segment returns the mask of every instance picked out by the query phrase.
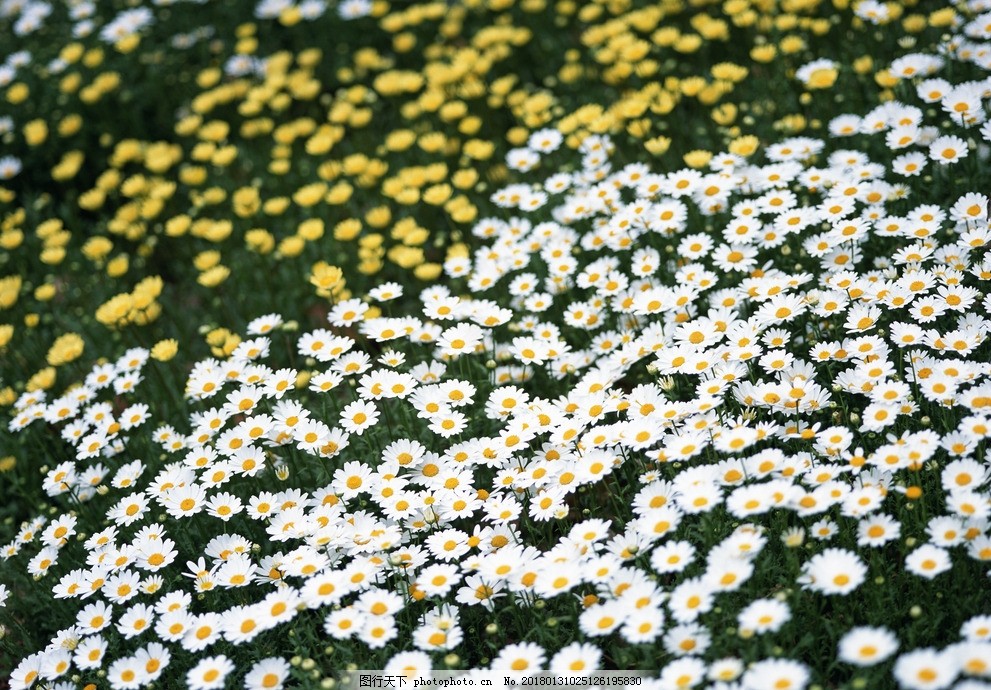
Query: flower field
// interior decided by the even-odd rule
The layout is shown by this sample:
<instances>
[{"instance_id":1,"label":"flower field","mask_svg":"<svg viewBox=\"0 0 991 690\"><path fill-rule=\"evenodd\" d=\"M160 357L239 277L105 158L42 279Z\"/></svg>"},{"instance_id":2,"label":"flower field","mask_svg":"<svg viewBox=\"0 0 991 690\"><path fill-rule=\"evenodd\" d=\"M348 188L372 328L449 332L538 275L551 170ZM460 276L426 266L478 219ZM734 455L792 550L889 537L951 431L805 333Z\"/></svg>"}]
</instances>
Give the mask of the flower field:
<instances>
[{"instance_id":1,"label":"flower field","mask_svg":"<svg viewBox=\"0 0 991 690\"><path fill-rule=\"evenodd\" d=\"M335 688L344 669L537 671L650 670L641 688L747 690L991 689L991 319L991 110L991 2L904 0L459 0L411 3L381 0L0 0L0 658L0 687L60 690Z\"/></svg>"}]
</instances>

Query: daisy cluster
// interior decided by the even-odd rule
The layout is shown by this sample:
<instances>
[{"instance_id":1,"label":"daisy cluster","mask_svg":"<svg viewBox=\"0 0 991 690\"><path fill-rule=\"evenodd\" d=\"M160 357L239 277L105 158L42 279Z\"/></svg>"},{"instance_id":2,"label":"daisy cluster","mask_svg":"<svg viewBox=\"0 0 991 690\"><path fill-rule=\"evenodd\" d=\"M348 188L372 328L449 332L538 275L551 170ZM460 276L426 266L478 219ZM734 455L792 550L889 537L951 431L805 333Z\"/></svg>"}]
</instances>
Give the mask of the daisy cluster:
<instances>
[{"instance_id":1,"label":"daisy cluster","mask_svg":"<svg viewBox=\"0 0 991 690\"><path fill-rule=\"evenodd\" d=\"M67 331L42 350L47 365L13 398L8 433L42 455L44 505L0 550L4 569L27 576L0 587L0 605L26 584L43 590L56 631L43 646L18 656L10 687L134 689L166 682L193 688L334 687L333 671L348 665L396 672L456 668L573 673L610 667L654 669L649 688L788 689L835 686L975 690L991 687L991 614L986 585L991 559L991 472L984 452L991 427L989 196L975 182L988 160L991 9L974 0L902 20L947 30L934 45L899 41L903 53L873 75L884 97L808 128L795 116L775 120L773 142L727 130L722 151L690 150L678 162L647 163L641 149L663 157L673 142L639 119L646 111L667 114L685 97L711 105L745 81L747 69L722 62L705 78L645 86L613 113L594 107L567 112L539 91L508 98L476 65L500 63L531 36L508 17L418 73L396 71L389 58L365 52L341 70L378 72L373 91L358 85L325 98L327 123L268 118L318 96L321 51L252 57L255 28L239 29L239 53L200 75L201 93L175 115L175 141L108 144L108 165L77 200L93 214L111 200L110 233L156 248L146 233L221 243L235 234L256 258L327 249L308 271L272 274L317 296L313 310L266 309L202 328L209 354L172 367L179 341L136 346L128 328L151 326L168 310L167 278L151 274L96 307L95 324L114 333L120 354L81 366L87 339ZM471 163L492 157L492 143L395 129L372 157L356 153L320 164L318 177L265 200L257 185L200 188L210 174L226 184L243 173L224 108L235 104L242 139L271 135L276 146L263 165L274 179L293 171L297 139L311 157L325 155L373 117L379 98L416 93L429 81L469 95L478 88L526 122L482 183ZM611 84L624 82L647 51L631 30L686 55L746 24L749 6L732 6L732 23L700 13L683 34L647 10L589 28L581 37ZM334 218L333 245L316 210L281 236L250 224L286 211L347 205L356 189L376 189L400 207L424 203L447 230L430 246L427 220L394 219L388 205ZM788 74L806 104L828 93L847 69L835 59L815 57ZM103 25L97 37L128 53L162 15L134 6ZM253 7L256 19L290 27L324 19L327 3L264 0ZM192 259L198 286L210 290L252 271L205 249ZM477 131L441 88L403 103L410 119L437 109L470 137ZM393 175L384 152L403 154L415 142L427 154L451 147L460 167L409 165ZM50 266L62 263L73 233L51 218L37 226L38 251ZM902 17L904 7L864 0L851 9L857 25L883 29ZM20 26L44 20L43 3L3 3L0 16ZM444 15L434 4L381 18L397 31ZM750 51L759 66L807 47L795 36ZM190 207L156 223L178 188L169 171L188 155L195 163L176 170ZM377 13L375 3L351 0L332 6L338 19L361 21ZM0 278L0 307L15 306L25 279ZM115 244L95 234L81 252L100 262ZM359 289L391 262L411 274ZM8 215L3 231L16 249L25 212ZM29 172L13 157L0 159L0 181ZM23 133L39 147L48 137L46 122L34 120ZM739 107L726 101L710 116L732 126ZM11 81L31 57L21 53L3 63ZM76 379L54 393L56 368ZM110 72L95 97L118 89ZM238 297L217 292L217 313ZM353 266L342 248L357 240ZM807 17L811 34L830 29ZM122 178L129 164L148 171Z\"/></svg>"}]
</instances>

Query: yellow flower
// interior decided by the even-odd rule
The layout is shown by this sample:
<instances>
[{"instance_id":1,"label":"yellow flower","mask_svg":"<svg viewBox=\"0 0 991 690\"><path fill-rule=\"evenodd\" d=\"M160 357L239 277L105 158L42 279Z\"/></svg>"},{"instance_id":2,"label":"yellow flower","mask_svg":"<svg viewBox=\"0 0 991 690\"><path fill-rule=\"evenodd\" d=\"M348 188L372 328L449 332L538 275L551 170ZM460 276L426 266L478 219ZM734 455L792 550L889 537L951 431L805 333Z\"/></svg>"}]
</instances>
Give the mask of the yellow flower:
<instances>
[{"instance_id":1,"label":"yellow flower","mask_svg":"<svg viewBox=\"0 0 991 690\"><path fill-rule=\"evenodd\" d=\"M474 221L477 216L478 211L476 206L467 201L466 197L460 195L447 203L444 207L451 219L458 223L468 223Z\"/></svg>"},{"instance_id":2,"label":"yellow flower","mask_svg":"<svg viewBox=\"0 0 991 690\"><path fill-rule=\"evenodd\" d=\"M731 153L746 157L752 155L757 149L759 145L759 140L754 135L746 135L737 138L730 142L728 149Z\"/></svg>"},{"instance_id":3,"label":"yellow flower","mask_svg":"<svg viewBox=\"0 0 991 690\"><path fill-rule=\"evenodd\" d=\"M36 146L42 144L47 139L48 133L48 127L46 122L40 119L36 119L29 122L24 125L24 134L26 142L31 146Z\"/></svg>"},{"instance_id":4,"label":"yellow flower","mask_svg":"<svg viewBox=\"0 0 991 690\"><path fill-rule=\"evenodd\" d=\"M106 194L102 189L95 188L86 191L79 196L79 205L81 209L92 211L100 209L103 205L106 199Z\"/></svg>"},{"instance_id":5,"label":"yellow flower","mask_svg":"<svg viewBox=\"0 0 991 690\"><path fill-rule=\"evenodd\" d=\"M275 248L275 238L270 232L264 229L255 228L247 231L245 234L245 243L250 250L261 254L268 254Z\"/></svg>"},{"instance_id":6,"label":"yellow flower","mask_svg":"<svg viewBox=\"0 0 991 690\"><path fill-rule=\"evenodd\" d=\"M176 354L178 350L178 342L174 339L163 339L158 342L151 348L150 355L153 359L163 362L171 360Z\"/></svg>"},{"instance_id":7,"label":"yellow flower","mask_svg":"<svg viewBox=\"0 0 991 690\"><path fill-rule=\"evenodd\" d=\"M51 283L46 283L37 287L34 292L35 299L42 301L48 301L55 297L56 291L55 285Z\"/></svg>"},{"instance_id":8,"label":"yellow flower","mask_svg":"<svg viewBox=\"0 0 991 690\"><path fill-rule=\"evenodd\" d=\"M71 238L71 233L65 230L61 219L49 219L39 224L36 229L36 235L44 240L45 246L64 246L68 244Z\"/></svg>"},{"instance_id":9,"label":"yellow flower","mask_svg":"<svg viewBox=\"0 0 991 690\"><path fill-rule=\"evenodd\" d=\"M121 175L119 171L111 169L101 174L97 179L95 186L98 189L105 192L109 192L117 188L121 182ZM123 165L130 161L122 160L118 165ZM114 156L118 155L115 152Z\"/></svg>"},{"instance_id":10,"label":"yellow flower","mask_svg":"<svg viewBox=\"0 0 991 690\"><path fill-rule=\"evenodd\" d=\"M95 314L96 319L105 326L112 327L126 323L128 316L132 309L133 304L133 300L130 294L126 293L122 293L113 297L98 308Z\"/></svg>"},{"instance_id":11,"label":"yellow flower","mask_svg":"<svg viewBox=\"0 0 991 690\"><path fill-rule=\"evenodd\" d=\"M297 235L286 237L279 242L277 250L278 254L287 257L294 257L299 255L305 247L305 239Z\"/></svg>"},{"instance_id":12,"label":"yellow flower","mask_svg":"<svg viewBox=\"0 0 991 690\"><path fill-rule=\"evenodd\" d=\"M429 132L419 137L418 144L421 149L428 153L436 153L443 150L447 142L445 135L440 132Z\"/></svg>"},{"instance_id":13,"label":"yellow flower","mask_svg":"<svg viewBox=\"0 0 991 690\"><path fill-rule=\"evenodd\" d=\"M84 154L80 151L70 151L63 155L62 159L52 170L52 178L57 181L63 181L71 179L77 174L85 158Z\"/></svg>"},{"instance_id":14,"label":"yellow flower","mask_svg":"<svg viewBox=\"0 0 991 690\"><path fill-rule=\"evenodd\" d=\"M413 49L416 45L416 36L409 32L404 32L393 37L393 49L399 53L406 53Z\"/></svg>"},{"instance_id":15,"label":"yellow flower","mask_svg":"<svg viewBox=\"0 0 991 690\"><path fill-rule=\"evenodd\" d=\"M219 251L213 250L208 250L199 253L193 260L193 263L197 270L204 272L219 264L221 260L221 255Z\"/></svg>"},{"instance_id":16,"label":"yellow flower","mask_svg":"<svg viewBox=\"0 0 991 690\"><path fill-rule=\"evenodd\" d=\"M627 132L632 136L636 138L641 139L647 136L652 128L653 122L648 118L642 118L631 121L627 126Z\"/></svg>"},{"instance_id":17,"label":"yellow flower","mask_svg":"<svg viewBox=\"0 0 991 690\"><path fill-rule=\"evenodd\" d=\"M349 218L338 223L335 227L333 233L334 238L339 241L349 241L354 239L360 234L362 226L360 221L353 218Z\"/></svg>"},{"instance_id":18,"label":"yellow flower","mask_svg":"<svg viewBox=\"0 0 991 690\"><path fill-rule=\"evenodd\" d=\"M648 152L656 156L663 155L669 148L672 140L668 137L662 136L658 136L644 142L644 145Z\"/></svg>"},{"instance_id":19,"label":"yellow flower","mask_svg":"<svg viewBox=\"0 0 991 690\"><path fill-rule=\"evenodd\" d=\"M929 15L929 25L935 28L942 28L951 26L957 21L958 17L957 13L953 7L946 7L935 11Z\"/></svg>"},{"instance_id":20,"label":"yellow flower","mask_svg":"<svg viewBox=\"0 0 991 690\"><path fill-rule=\"evenodd\" d=\"M241 342L241 338L237 335L224 328L218 328L209 332L206 337L207 342L211 347L211 351L215 356L222 357L229 356Z\"/></svg>"},{"instance_id":21,"label":"yellow flower","mask_svg":"<svg viewBox=\"0 0 991 690\"><path fill-rule=\"evenodd\" d=\"M674 45L680 37L680 32L675 26L665 26L654 32L651 36L651 40L659 47L669 47Z\"/></svg>"},{"instance_id":22,"label":"yellow flower","mask_svg":"<svg viewBox=\"0 0 991 690\"><path fill-rule=\"evenodd\" d=\"M358 271L364 275L373 275L382 269L383 264L378 258L370 258L364 259L364 258L359 262Z\"/></svg>"},{"instance_id":23,"label":"yellow flower","mask_svg":"<svg viewBox=\"0 0 991 690\"><path fill-rule=\"evenodd\" d=\"M218 285L228 278L230 274L230 269L222 265L217 265L200 274L197 279L198 283L206 287L214 287Z\"/></svg>"},{"instance_id":24,"label":"yellow flower","mask_svg":"<svg viewBox=\"0 0 991 690\"><path fill-rule=\"evenodd\" d=\"M304 186L298 190L293 196L293 201L298 205L304 207L310 207L320 202L324 198L327 193L327 187L326 183L320 182Z\"/></svg>"},{"instance_id":25,"label":"yellow flower","mask_svg":"<svg viewBox=\"0 0 991 690\"><path fill-rule=\"evenodd\" d=\"M205 168L198 166L183 166L179 172L179 178L182 183L192 186L200 186L207 178L207 172Z\"/></svg>"},{"instance_id":26,"label":"yellow flower","mask_svg":"<svg viewBox=\"0 0 991 690\"><path fill-rule=\"evenodd\" d=\"M136 325L141 326L146 325L153 322L161 315L162 308L159 302L152 302L142 310L134 310L129 316L130 320Z\"/></svg>"},{"instance_id":27,"label":"yellow flower","mask_svg":"<svg viewBox=\"0 0 991 690\"><path fill-rule=\"evenodd\" d=\"M84 51L84 46L76 41L65 45L60 52L60 58L69 64L73 64L79 60L82 56Z\"/></svg>"},{"instance_id":28,"label":"yellow flower","mask_svg":"<svg viewBox=\"0 0 991 690\"><path fill-rule=\"evenodd\" d=\"M104 56L104 51L98 47L86 51L82 58L83 63L86 67L93 68L97 67L103 62Z\"/></svg>"},{"instance_id":29,"label":"yellow flower","mask_svg":"<svg viewBox=\"0 0 991 690\"><path fill-rule=\"evenodd\" d=\"M382 205L368 210L365 215L365 220L372 228L382 228L388 225L392 219L392 215L388 206Z\"/></svg>"},{"instance_id":30,"label":"yellow flower","mask_svg":"<svg viewBox=\"0 0 991 690\"><path fill-rule=\"evenodd\" d=\"M0 224L0 229L4 232L14 229L25 222L26 216L26 211L22 208L21 208L6 216Z\"/></svg>"},{"instance_id":31,"label":"yellow flower","mask_svg":"<svg viewBox=\"0 0 991 690\"><path fill-rule=\"evenodd\" d=\"M738 111L737 106L732 103L725 103L712 110L712 119L718 124L722 126L729 126L735 121Z\"/></svg>"},{"instance_id":32,"label":"yellow flower","mask_svg":"<svg viewBox=\"0 0 991 690\"><path fill-rule=\"evenodd\" d=\"M395 130L387 135L385 141L385 146L389 151L398 152L404 151L414 144L416 140L416 134L410 130L406 129Z\"/></svg>"},{"instance_id":33,"label":"yellow flower","mask_svg":"<svg viewBox=\"0 0 991 690\"><path fill-rule=\"evenodd\" d=\"M119 74L115 72L105 72L98 75L94 80L92 86L97 92L100 95L114 90L120 85L121 79Z\"/></svg>"},{"instance_id":34,"label":"yellow flower","mask_svg":"<svg viewBox=\"0 0 991 690\"><path fill-rule=\"evenodd\" d=\"M14 326L10 324L0 324L0 349L4 348L9 343L13 336L14 332Z\"/></svg>"},{"instance_id":35,"label":"yellow flower","mask_svg":"<svg viewBox=\"0 0 991 690\"><path fill-rule=\"evenodd\" d=\"M242 218L246 218L255 214L261 207L261 202L257 188L253 187L241 187L232 194L232 204L236 215Z\"/></svg>"},{"instance_id":36,"label":"yellow flower","mask_svg":"<svg viewBox=\"0 0 991 690\"><path fill-rule=\"evenodd\" d=\"M225 219L207 223L204 225L201 236L212 242L218 243L223 241L229 237L233 231L233 225L230 220Z\"/></svg>"},{"instance_id":37,"label":"yellow flower","mask_svg":"<svg viewBox=\"0 0 991 690\"><path fill-rule=\"evenodd\" d=\"M199 128L202 123L202 116L194 114L185 117L178 122L175 127L175 132L181 136L190 136Z\"/></svg>"},{"instance_id":38,"label":"yellow flower","mask_svg":"<svg viewBox=\"0 0 991 690\"><path fill-rule=\"evenodd\" d=\"M215 143L225 140L229 134L230 126L227 122L220 120L213 120L204 124L199 128L198 135L202 140Z\"/></svg>"},{"instance_id":39,"label":"yellow flower","mask_svg":"<svg viewBox=\"0 0 991 690\"><path fill-rule=\"evenodd\" d=\"M469 248L467 244L459 242L448 246L446 256L448 259L456 257L462 258L470 256Z\"/></svg>"},{"instance_id":40,"label":"yellow flower","mask_svg":"<svg viewBox=\"0 0 991 690\"><path fill-rule=\"evenodd\" d=\"M703 150L694 150L687 153L682 157L687 165L693 168L700 169L706 166L711 159L713 154L711 152Z\"/></svg>"},{"instance_id":41,"label":"yellow flower","mask_svg":"<svg viewBox=\"0 0 991 690\"><path fill-rule=\"evenodd\" d=\"M36 236L44 240L48 241L60 232L63 228L63 224L61 220L56 218L52 218L39 223L35 230Z\"/></svg>"},{"instance_id":42,"label":"yellow flower","mask_svg":"<svg viewBox=\"0 0 991 690\"><path fill-rule=\"evenodd\" d=\"M317 294L324 297L329 297L344 286L343 272L339 267L331 265L321 260L312 266L309 282L316 287Z\"/></svg>"},{"instance_id":43,"label":"yellow flower","mask_svg":"<svg viewBox=\"0 0 991 690\"><path fill-rule=\"evenodd\" d=\"M297 234L304 239L308 241L314 241L323 237L325 230L324 221L318 218L314 218L303 221L297 228Z\"/></svg>"},{"instance_id":44,"label":"yellow flower","mask_svg":"<svg viewBox=\"0 0 991 690\"><path fill-rule=\"evenodd\" d=\"M451 177L451 181L454 186L459 189L466 190L471 188L478 182L478 174L476 170L470 168L466 168L456 171Z\"/></svg>"},{"instance_id":45,"label":"yellow flower","mask_svg":"<svg viewBox=\"0 0 991 690\"><path fill-rule=\"evenodd\" d=\"M140 301L140 297L146 297L153 299L160 295L164 284L161 276L148 276L140 281L135 287L132 293L137 301ZM144 307L140 304L135 304L139 309Z\"/></svg>"},{"instance_id":46,"label":"yellow flower","mask_svg":"<svg viewBox=\"0 0 991 690\"><path fill-rule=\"evenodd\" d=\"M875 73L875 82L880 86L884 88L890 88L894 86L898 83L898 78L893 75L889 70L885 69Z\"/></svg>"},{"instance_id":47,"label":"yellow flower","mask_svg":"<svg viewBox=\"0 0 991 690\"><path fill-rule=\"evenodd\" d=\"M52 387L56 378L56 369L53 367L46 367L35 373L28 381L25 387L25 391L32 392L42 390L46 390Z\"/></svg>"},{"instance_id":48,"label":"yellow flower","mask_svg":"<svg viewBox=\"0 0 991 690\"><path fill-rule=\"evenodd\" d=\"M769 63L776 57L777 49L773 44L766 44L764 45L756 46L750 50L750 57L755 61L761 63Z\"/></svg>"},{"instance_id":49,"label":"yellow flower","mask_svg":"<svg viewBox=\"0 0 991 690\"><path fill-rule=\"evenodd\" d=\"M66 333L59 337L51 346L46 356L46 361L53 366L58 366L75 360L82 354L85 345L83 340L77 333Z\"/></svg>"},{"instance_id":50,"label":"yellow flower","mask_svg":"<svg viewBox=\"0 0 991 690\"><path fill-rule=\"evenodd\" d=\"M348 183L343 181L334 185L327 193L325 199L328 204L337 205L343 204L351 198L353 191L353 187Z\"/></svg>"},{"instance_id":51,"label":"yellow flower","mask_svg":"<svg viewBox=\"0 0 991 690\"><path fill-rule=\"evenodd\" d=\"M418 248L401 246L398 245L391 248L387 254L388 258L394 263L403 268L412 268L417 265L423 263L424 257L423 250Z\"/></svg>"},{"instance_id":52,"label":"yellow flower","mask_svg":"<svg viewBox=\"0 0 991 690\"><path fill-rule=\"evenodd\" d=\"M129 267L129 257L125 254L119 254L109 261L106 267L106 272L109 277L119 277L125 274Z\"/></svg>"},{"instance_id":53,"label":"yellow flower","mask_svg":"<svg viewBox=\"0 0 991 690\"><path fill-rule=\"evenodd\" d=\"M0 459L0 473L5 473L11 471L16 466L17 462L15 456L9 455Z\"/></svg>"},{"instance_id":54,"label":"yellow flower","mask_svg":"<svg viewBox=\"0 0 991 690\"><path fill-rule=\"evenodd\" d=\"M0 309L6 309L12 307L17 301L22 283L22 278L18 275L11 275L0 279Z\"/></svg>"},{"instance_id":55,"label":"yellow flower","mask_svg":"<svg viewBox=\"0 0 991 690\"><path fill-rule=\"evenodd\" d=\"M809 76L807 82L808 89L824 89L829 88L834 85L838 75L838 71L834 68L820 68L812 72Z\"/></svg>"},{"instance_id":56,"label":"yellow flower","mask_svg":"<svg viewBox=\"0 0 991 690\"><path fill-rule=\"evenodd\" d=\"M368 166L368 157L360 153L347 156L342 162L342 169L345 175L354 177L364 173Z\"/></svg>"},{"instance_id":57,"label":"yellow flower","mask_svg":"<svg viewBox=\"0 0 991 690\"><path fill-rule=\"evenodd\" d=\"M238 150L236 146L232 145L226 145L218 148L209 160L214 165L220 167L224 167L228 166L237 158Z\"/></svg>"},{"instance_id":58,"label":"yellow flower","mask_svg":"<svg viewBox=\"0 0 991 690\"><path fill-rule=\"evenodd\" d=\"M378 233L373 233L361 237L359 241L360 248L359 253L364 250L375 249L381 246L384 237Z\"/></svg>"},{"instance_id":59,"label":"yellow flower","mask_svg":"<svg viewBox=\"0 0 991 690\"><path fill-rule=\"evenodd\" d=\"M782 52L786 54L792 54L797 53L805 49L806 45L804 39L797 35L787 35L779 42L779 46Z\"/></svg>"},{"instance_id":60,"label":"yellow flower","mask_svg":"<svg viewBox=\"0 0 991 690\"><path fill-rule=\"evenodd\" d=\"M807 125L805 117L799 113L787 115L775 122L773 127L792 133L796 133L804 130Z\"/></svg>"},{"instance_id":61,"label":"yellow flower","mask_svg":"<svg viewBox=\"0 0 991 690\"><path fill-rule=\"evenodd\" d=\"M286 197L275 197L265 201L262 207L263 212L267 215L272 216L282 215L288 207L291 201Z\"/></svg>"},{"instance_id":62,"label":"yellow flower","mask_svg":"<svg viewBox=\"0 0 991 690\"><path fill-rule=\"evenodd\" d=\"M67 137L76 133L81 129L83 122L80 115L73 113L63 118L58 125L58 132L60 136Z\"/></svg>"},{"instance_id":63,"label":"yellow flower","mask_svg":"<svg viewBox=\"0 0 991 690\"><path fill-rule=\"evenodd\" d=\"M132 52L137 48L140 43L140 36L133 33L117 41L115 45L115 49L122 54L127 54Z\"/></svg>"},{"instance_id":64,"label":"yellow flower","mask_svg":"<svg viewBox=\"0 0 991 690\"><path fill-rule=\"evenodd\" d=\"M415 227L404 234L402 238L403 243L408 246L422 246L429 238L429 231L423 228Z\"/></svg>"},{"instance_id":65,"label":"yellow flower","mask_svg":"<svg viewBox=\"0 0 991 690\"><path fill-rule=\"evenodd\" d=\"M471 136L476 134L483 124L481 118L474 115L470 115L461 120L458 126L458 131L463 134Z\"/></svg>"},{"instance_id":66,"label":"yellow flower","mask_svg":"<svg viewBox=\"0 0 991 690\"><path fill-rule=\"evenodd\" d=\"M144 151L144 159L145 167L150 171L156 173L163 173L177 163L182 159L182 149L176 144L170 144L164 141L150 144Z\"/></svg>"},{"instance_id":67,"label":"yellow flower","mask_svg":"<svg viewBox=\"0 0 991 690\"><path fill-rule=\"evenodd\" d=\"M683 79L680 81L679 86L681 93L687 96L692 97L696 96L706 85L705 81L702 77L696 76L692 76Z\"/></svg>"},{"instance_id":68,"label":"yellow flower","mask_svg":"<svg viewBox=\"0 0 991 690\"><path fill-rule=\"evenodd\" d=\"M506 140L514 146L521 146L526 143L529 136L529 131L524 127L513 127L506 133Z\"/></svg>"},{"instance_id":69,"label":"yellow flower","mask_svg":"<svg viewBox=\"0 0 991 690\"><path fill-rule=\"evenodd\" d=\"M412 205L420 201L420 192L414 188L405 188L395 194L394 199L399 203L405 205Z\"/></svg>"},{"instance_id":70,"label":"yellow flower","mask_svg":"<svg viewBox=\"0 0 991 690\"><path fill-rule=\"evenodd\" d=\"M855 59L852 65L854 70L857 74L867 74L872 71L874 64L873 57L869 55L865 55Z\"/></svg>"},{"instance_id":71,"label":"yellow flower","mask_svg":"<svg viewBox=\"0 0 991 690\"><path fill-rule=\"evenodd\" d=\"M283 26L290 27L296 25L302 18L302 14L298 7L290 6L281 12L278 19Z\"/></svg>"},{"instance_id":72,"label":"yellow flower","mask_svg":"<svg viewBox=\"0 0 991 690\"><path fill-rule=\"evenodd\" d=\"M337 141L339 141L338 133L344 131L339 128L336 128L329 125L323 125L319 129L311 138L307 140L305 148L307 153L311 155L319 155L328 153Z\"/></svg>"},{"instance_id":73,"label":"yellow flower","mask_svg":"<svg viewBox=\"0 0 991 690\"><path fill-rule=\"evenodd\" d=\"M414 268L414 275L421 280L429 281L437 279L441 273L443 267L441 264L433 263L422 263Z\"/></svg>"},{"instance_id":74,"label":"yellow flower","mask_svg":"<svg viewBox=\"0 0 991 690\"><path fill-rule=\"evenodd\" d=\"M199 197L201 205L216 205L221 203L226 200L226 191L219 187L212 187L205 189ZM196 201L194 200L194 205L198 205Z\"/></svg>"},{"instance_id":75,"label":"yellow flower","mask_svg":"<svg viewBox=\"0 0 991 690\"><path fill-rule=\"evenodd\" d=\"M59 89L64 93L69 94L74 93L79 89L82 79L79 73L70 73L61 79L59 83Z\"/></svg>"},{"instance_id":76,"label":"yellow flower","mask_svg":"<svg viewBox=\"0 0 991 690\"><path fill-rule=\"evenodd\" d=\"M470 158L477 160L487 160L493 155L495 148L494 143L478 139L471 139L464 143L463 153Z\"/></svg>"},{"instance_id":77,"label":"yellow flower","mask_svg":"<svg viewBox=\"0 0 991 690\"><path fill-rule=\"evenodd\" d=\"M686 54L692 53L696 51L701 47L703 40L701 36L697 34L687 34L680 37L675 43L673 47L676 51Z\"/></svg>"},{"instance_id":78,"label":"yellow flower","mask_svg":"<svg viewBox=\"0 0 991 690\"><path fill-rule=\"evenodd\" d=\"M7 101L13 105L17 105L24 102L30 96L30 90L28 86L20 82L18 82L13 84L7 89L6 96Z\"/></svg>"},{"instance_id":79,"label":"yellow flower","mask_svg":"<svg viewBox=\"0 0 991 690\"><path fill-rule=\"evenodd\" d=\"M424 202L433 205L440 205L446 202L450 197L452 193L452 188L446 184L438 184L430 187L425 190L422 197Z\"/></svg>"},{"instance_id":80,"label":"yellow flower","mask_svg":"<svg viewBox=\"0 0 991 690\"><path fill-rule=\"evenodd\" d=\"M222 345L229 336L233 334L228 329L224 328L216 328L206 332L205 339L208 345L215 347Z\"/></svg>"},{"instance_id":81,"label":"yellow flower","mask_svg":"<svg viewBox=\"0 0 991 690\"><path fill-rule=\"evenodd\" d=\"M711 68L710 72L714 78L738 83L745 79L749 72L748 68L729 62L723 62L715 65Z\"/></svg>"}]
</instances>

